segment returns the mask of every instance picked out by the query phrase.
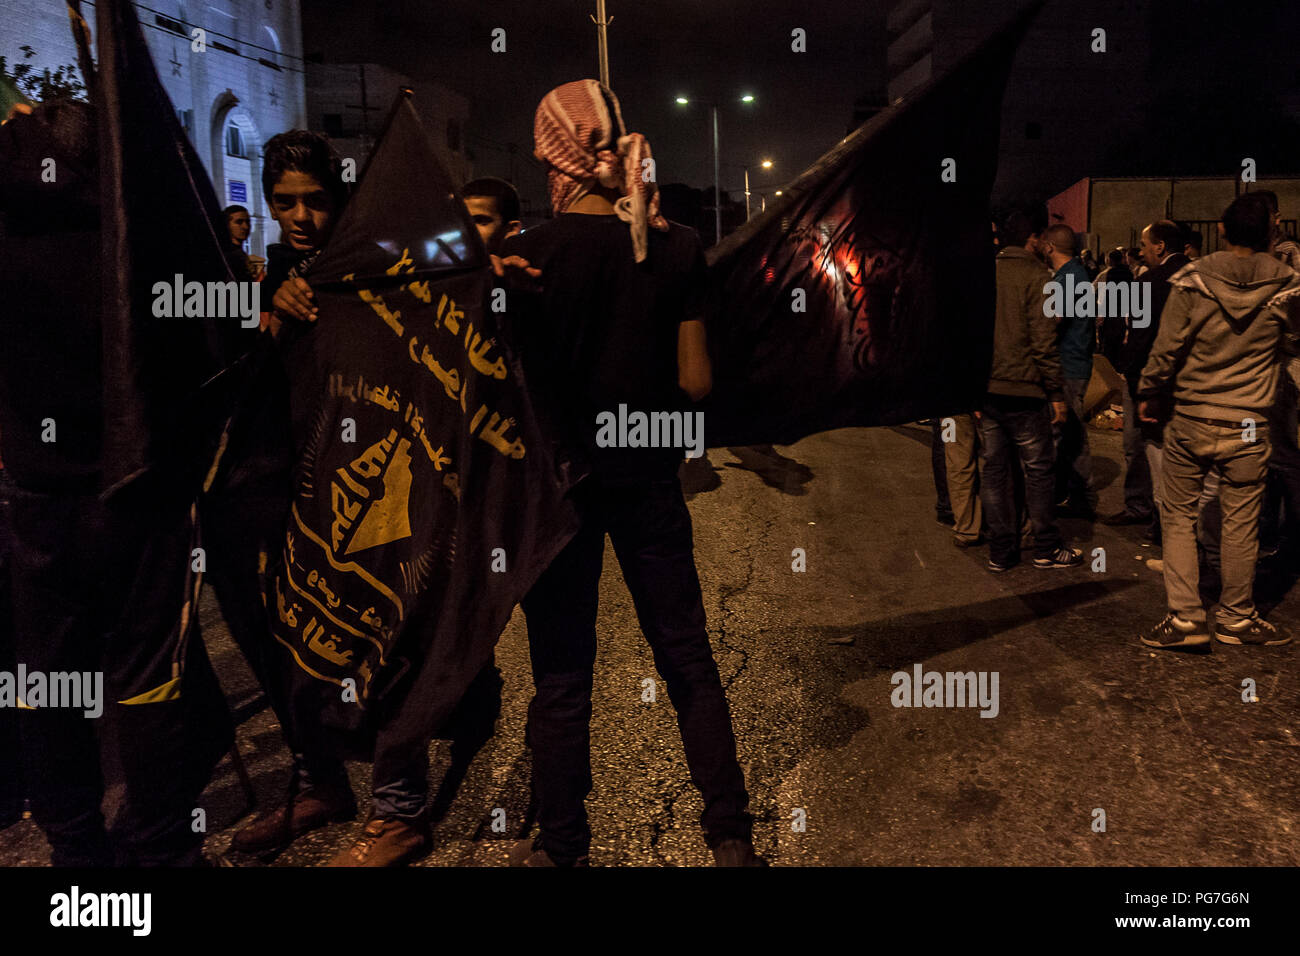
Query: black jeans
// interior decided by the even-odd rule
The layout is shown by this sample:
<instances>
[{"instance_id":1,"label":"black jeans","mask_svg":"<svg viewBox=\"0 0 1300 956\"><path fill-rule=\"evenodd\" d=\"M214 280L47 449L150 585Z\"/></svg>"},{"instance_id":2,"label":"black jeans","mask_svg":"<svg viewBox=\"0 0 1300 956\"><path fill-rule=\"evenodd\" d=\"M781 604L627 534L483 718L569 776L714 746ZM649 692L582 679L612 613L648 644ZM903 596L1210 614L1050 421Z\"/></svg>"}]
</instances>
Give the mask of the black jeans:
<instances>
[{"instance_id":1,"label":"black jeans","mask_svg":"<svg viewBox=\"0 0 1300 956\"><path fill-rule=\"evenodd\" d=\"M753 826L726 698L709 643L701 591L694 562L691 522L677 477L619 485L587 481L573 493L583 519L577 535L542 575L522 603L526 616L536 692L529 709L529 735L533 753L533 784L543 847L557 863L566 864L587 853L591 837L584 802L592 787L589 735L599 589L606 532L610 536L645 635L674 707L692 781L701 792L705 808L700 821L710 848L729 838L751 839Z\"/></svg>"},{"instance_id":2,"label":"black jeans","mask_svg":"<svg viewBox=\"0 0 1300 956\"><path fill-rule=\"evenodd\" d=\"M985 400L979 425L981 441L981 495L990 537L990 559L1000 564L1011 564L1019 559L1020 529L1015 501L1015 472L1018 464L1023 469L1025 504L1034 534L1034 557L1050 558L1063 544L1055 522L1054 450L1049 405L1045 399L1022 398L990 394Z\"/></svg>"}]
</instances>

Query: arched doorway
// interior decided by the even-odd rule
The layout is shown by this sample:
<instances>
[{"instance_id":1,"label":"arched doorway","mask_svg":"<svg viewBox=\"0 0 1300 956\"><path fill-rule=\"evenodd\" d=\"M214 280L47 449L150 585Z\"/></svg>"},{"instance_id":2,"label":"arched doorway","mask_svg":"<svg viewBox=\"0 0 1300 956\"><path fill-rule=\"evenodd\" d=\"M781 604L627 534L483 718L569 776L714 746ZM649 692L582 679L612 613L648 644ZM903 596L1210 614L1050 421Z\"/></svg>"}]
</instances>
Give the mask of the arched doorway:
<instances>
[{"instance_id":1,"label":"arched doorway","mask_svg":"<svg viewBox=\"0 0 1300 956\"><path fill-rule=\"evenodd\" d=\"M213 183L222 207L234 204L244 205L249 211L252 224L248 247L250 253L264 257L268 240L267 233L270 222L264 202L261 185L261 152L263 144L261 135L251 115L230 90L219 96L213 106L211 128L211 154L213 158Z\"/></svg>"}]
</instances>

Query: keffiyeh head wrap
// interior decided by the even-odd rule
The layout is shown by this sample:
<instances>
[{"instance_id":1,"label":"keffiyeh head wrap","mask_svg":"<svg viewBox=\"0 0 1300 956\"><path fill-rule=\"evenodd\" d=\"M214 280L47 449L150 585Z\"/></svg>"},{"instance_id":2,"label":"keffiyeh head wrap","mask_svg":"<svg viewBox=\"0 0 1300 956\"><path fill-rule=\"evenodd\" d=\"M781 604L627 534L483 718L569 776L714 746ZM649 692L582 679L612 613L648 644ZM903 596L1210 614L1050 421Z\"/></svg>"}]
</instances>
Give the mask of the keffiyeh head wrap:
<instances>
[{"instance_id":1,"label":"keffiyeh head wrap","mask_svg":"<svg viewBox=\"0 0 1300 956\"><path fill-rule=\"evenodd\" d=\"M615 203L615 213L630 226L636 262L646 259L648 226L666 232L669 224L660 213L657 187L652 177L642 174L652 153L643 134L626 133L617 99L611 90L594 80L581 80L559 86L544 97L535 115L535 156L548 164L548 182L553 213L562 214L597 185L619 191L622 197Z\"/></svg>"}]
</instances>

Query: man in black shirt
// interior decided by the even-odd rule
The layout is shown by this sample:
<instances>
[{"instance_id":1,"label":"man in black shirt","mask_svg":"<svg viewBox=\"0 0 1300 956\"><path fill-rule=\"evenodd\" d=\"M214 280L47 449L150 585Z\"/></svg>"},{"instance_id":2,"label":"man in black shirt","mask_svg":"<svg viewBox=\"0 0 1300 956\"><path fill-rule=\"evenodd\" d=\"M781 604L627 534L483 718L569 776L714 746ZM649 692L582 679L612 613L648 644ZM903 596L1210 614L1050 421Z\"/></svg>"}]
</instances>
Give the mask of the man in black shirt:
<instances>
[{"instance_id":1,"label":"man in black shirt","mask_svg":"<svg viewBox=\"0 0 1300 956\"><path fill-rule=\"evenodd\" d=\"M589 79L559 87L543 100L536 118L537 155L548 163L555 219L503 243L504 264L540 270L540 291L511 293L507 314L515 326L526 375L570 456L590 466L590 476L573 491L583 525L524 600L536 692L528 712L540 837L511 854L515 865L586 865L591 836L584 804L591 787L589 738L599 584L606 533L610 536L658 670L674 705L691 776L704 798L703 828L718 865L761 865L752 848L752 822L725 695L708 640L704 608L694 561L691 522L675 472L699 415L686 410L711 387L703 324L691 314L706 264L697 233L659 216L648 148L640 134L624 135L617 101L608 89ZM638 412L650 428L636 428Z\"/></svg>"}]
</instances>

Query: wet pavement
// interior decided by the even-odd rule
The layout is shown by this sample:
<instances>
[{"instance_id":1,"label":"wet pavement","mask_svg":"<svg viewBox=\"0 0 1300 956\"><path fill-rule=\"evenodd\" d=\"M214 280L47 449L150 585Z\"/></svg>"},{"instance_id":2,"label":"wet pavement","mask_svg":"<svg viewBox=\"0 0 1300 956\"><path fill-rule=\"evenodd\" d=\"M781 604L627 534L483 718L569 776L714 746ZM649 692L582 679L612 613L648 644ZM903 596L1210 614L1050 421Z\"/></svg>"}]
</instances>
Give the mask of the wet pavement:
<instances>
[{"instance_id":1,"label":"wet pavement","mask_svg":"<svg viewBox=\"0 0 1300 956\"><path fill-rule=\"evenodd\" d=\"M1161 652L1142 647L1137 636L1164 614L1158 549L1142 541L1142 530L1063 519L1062 529L1090 560L1080 569L1043 571L1026 564L996 577L985 569L986 548L960 551L935 517L927 428L847 429L818 435L786 448L714 449L689 477L696 550L714 652L727 689L756 823L756 846L774 865L1046 864L1179 865L1300 864L1300 800L1293 785L1300 767L1297 648L1214 647L1208 655ZM689 781L671 704L660 680L654 702L643 701L643 680L658 678L611 549L605 557L592 734L594 789L588 804L594 836L592 865L706 865L712 861L698 826L702 803ZM528 760L522 732L531 683L522 614L517 610L497 649L505 687L496 734L436 800L435 849L419 866L501 866L528 813ZM202 608L202 627L239 723L237 744L261 807L281 795L290 762L276 724L228 635L208 590ZM921 671L997 673L997 716L981 717L980 707L895 707L893 676ZM245 810L244 790L226 757L204 797L211 855L224 854ZM361 827L369 794L367 765L349 765L363 816L303 837L271 865L316 865L347 845ZM1120 433L1092 430L1103 514L1122 505ZM26 820L0 834L0 865L45 863L49 854L36 826ZM1300 625L1290 579L1274 574L1260 581L1271 621L1293 633ZM432 745L431 788L437 794L452 761L448 742ZM794 571L794 549L804 549L807 570Z\"/></svg>"}]
</instances>

